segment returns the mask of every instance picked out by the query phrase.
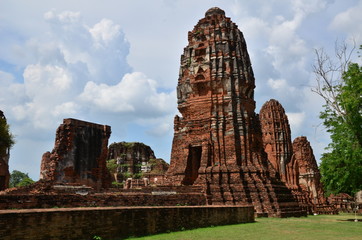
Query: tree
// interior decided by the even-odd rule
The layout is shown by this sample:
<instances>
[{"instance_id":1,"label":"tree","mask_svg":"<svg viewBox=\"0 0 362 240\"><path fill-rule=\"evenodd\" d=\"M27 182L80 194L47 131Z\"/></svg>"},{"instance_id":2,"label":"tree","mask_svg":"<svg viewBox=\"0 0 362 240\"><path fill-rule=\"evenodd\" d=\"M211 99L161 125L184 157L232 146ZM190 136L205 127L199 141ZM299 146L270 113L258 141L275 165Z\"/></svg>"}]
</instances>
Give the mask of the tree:
<instances>
[{"instance_id":1,"label":"tree","mask_svg":"<svg viewBox=\"0 0 362 240\"><path fill-rule=\"evenodd\" d=\"M106 166L109 171L113 176L114 179L117 183L118 179L118 167L117 160L115 159L109 159L111 160L107 160Z\"/></svg>"},{"instance_id":2,"label":"tree","mask_svg":"<svg viewBox=\"0 0 362 240\"><path fill-rule=\"evenodd\" d=\"M353 194L362 189L362 67L355 63L350 63L350 58L354 49L348 51L346 44L341 45L336 45L336 56L337 62L332 61L332 59L321 50L316 51L317 59L317 64L313 67L317 77L317 86L312 90L325 99L324 110L320 113L320 117L323 121L323 125L325 126L331 137L331 142L326 149L328 151L322 155L320 167L322 177L322 181L327 191L327 194L344 192L349 194Z\"/></svg>"},{"instance_id":3,"label":"tree","mask_svg":"<svg viewBox=\"0 0 362 240\"><path fill-rule=\"evenodd\" d=\"M5 154L7 153L7 149L10 149L13 145L15 143L14 138L14 136L10 133L9 126L6 121L6 120L1 111L0 112L0 155Z\"/></svg>"},{"instance_id":4,"label":"tree","mask_svg":"<svg viewBox=\"0 0 362 240\"><path fill-rule=\"evenodd\" d=\"M20 171L16 170L13 170L10 176L10 181L9 186L12 187L20 187L29 185L35 182L28 176L28 173L24 173Z\"/></svg>"}]
</instances>

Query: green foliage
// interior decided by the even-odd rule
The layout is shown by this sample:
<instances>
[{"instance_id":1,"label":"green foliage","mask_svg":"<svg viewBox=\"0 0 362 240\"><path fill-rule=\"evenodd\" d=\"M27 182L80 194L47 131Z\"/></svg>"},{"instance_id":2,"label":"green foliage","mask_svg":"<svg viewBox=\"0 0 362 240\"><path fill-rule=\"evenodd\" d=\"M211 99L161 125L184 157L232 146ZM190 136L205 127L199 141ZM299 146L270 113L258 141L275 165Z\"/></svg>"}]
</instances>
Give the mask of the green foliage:
<instances>
[{"instance_id":1,"label":"green foliage","mask_svg":"<svg viewBox=\"0 0 362 240\"><path fill-rule=\"evenodd\" d=\"M162 159L150 159L148 163L149 164L151 165L151 172L149 173L156 174L164 174L165 172L168 168L168 164Z\"/></svg>"},{"instance_id":2,"label":"green foliage","mask_svg":"<svg viewBox=\"0 0 362 240\"><path fill-rule=\"evenodd\" d=\"M117 188L123 188L123 183L116 182L112 182L112 187Z\"/></svg>"},{"instance_id":3,"label":"green foliage","mask_svg":"<svg viewBox=\"0 0 362 240\"><path fill-rule=\"evenodd\" d=\"M134 180L135 179L139 179L143 178L143 173L136 173L134 174L133 175Z\"/></svg>"},{"instance_id":4,"label":"green foliage","mask_svg":"<svg viewBox=\"0 0 362 240\"><path fill-rule=\"evenodd\" d=\"M0 154L6 152L6 149L10 148L14 145L15 141L14 140L14 136L10 133L9 126L6 121L5 119L0 118Z\"/></svg>"},{"instance_id":5,"label":"green foliage","mask_svg":"<svg viewBox=\"0 0 362 240\"><path fill-rule=\"evenodd\" d=\"M34 183L35 181L28 177L29 178L25 178L20 181L17 185L16 187L22 187L27 186Z\"/></svg>"},{"instance_id":6,"label":"green foliage","mask_svg":"<svg viewBox=\"0 0 362 240\"><path fill-rule=\"evenodd\" d=\"M107 168L111 174L115 174L117 171L117 166L118 168L117 161L114 159L109 159L111 160L107 160Z\"/></svg>"},{"instance_id":7,"label":"green foliage","mask_svg":"<svg viewBox=\"0 0 362 240\"><path fill-rule=\"evenodd\" d=\"M12 187L21 187L29 185L35 182L28 176L28 173L24 173L20 171L14 169L10 175L10 181L9 186Z\"/></svg>"},{"instance_id":8,"label":"green foliage","mask_svg":"<svg viewBox=\"0 0 362 240\"><path fill-rule=\"evenodd\" d=\"M124 172L123 174L122 172L123 178L124 179L131 178L132 176L133 175L129 172Z\"/></svg>"},{"instance_id":9,"label":"green foliage","mask_svg":"<svg viewBox=\"0 0 362 240\"><path fill-rule=\"evenodd\" d=\"M126 148L130 148L134 147L134 145L138 142L122 142L124 147Z\"/></svg>"},{"instance_id":10,"label":"green foliage","mask_svg":"<svg viewBox=\"0 0 362 240\"><path fill-rule=\"evenodd\" d=\"M346 71L343 73L341 82L332 86L332 90L335 95L333 101L333 105L327 102L324 106L325 110L321 112L320 117L323 121L324 126L331 135L332 142L327 147L328 152L322 155L320 168L322 176L322 181L327 191L327 194L344 192L349 194L353 194L362 189L362 93L362 67L355 63L350 63ZM338 111L333 107L337 105Z\"/></svg>"},{"instance_id":11,"label":"green foliage","mask_svg":"<svg viewBox=\"0 0 362 240\"><path fill-rule=\"evenodd\" d=\"M158 163L157 159L150 158L148 163L152 166L158 165L156 164Z\"/></svg>"}]
</instances>

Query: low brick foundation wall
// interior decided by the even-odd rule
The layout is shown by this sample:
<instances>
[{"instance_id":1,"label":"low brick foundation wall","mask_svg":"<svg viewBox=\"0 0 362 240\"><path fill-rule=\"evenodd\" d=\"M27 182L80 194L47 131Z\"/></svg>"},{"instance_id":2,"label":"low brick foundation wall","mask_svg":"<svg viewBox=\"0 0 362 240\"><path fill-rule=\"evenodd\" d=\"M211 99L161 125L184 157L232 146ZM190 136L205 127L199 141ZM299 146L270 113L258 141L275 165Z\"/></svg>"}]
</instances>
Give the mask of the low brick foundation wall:
<instances>
[{"instance_id":1,"label":"low brick foundation wall","mask_svg":"<svg viewBox=\"0 0 362 240\"><path fill-rule=\"evenodd\" d=\"M171 192L174 194L167 195L168 192L161 193L157 195L158 192L152 193L141 193L109 194L92 194L84 196L76 194L48 195L46 194L10 195L0 195L0 209L18 209L41 208L47 208L60 207L64 208L79 207L97 207L120 206L171 206L186 205L190 206L201 205L206 205L206 199L203 193L181 193Z\"/></svg>"},{"instance_id":2,"label":"low brick foundation wall","mask_svg":"<svg viewBox=\"0 0 362 240\"><path fill-rule=\"evenodd\" d=\"M123 239L132 236L140 236L166 232L171 231L177 231L202 227L242 223L254 222L254 209L252 206L248 207L234 206L181 206L179 207L120 207L56 209L7 210L0 210L0 239L7 240L19 239L26 240L30 239L35 240L68 239L92 239L93 236L99 236L106 240L119 239Z\"/></svg>"},{"instance_id":3,"label":"low brick foundation wall","mask_svg":"<svg viewBox=\"0 0 362 240\"><path fill-rule=\"evenodd\" d=\"M206 198L202 188L190 186L167 186L149 187L141 189L103 189L102 192L95 192L90 188L74 186L69 186L55 185L48 189L39 191L38 192L31 189L20 188L10 192L0 192L0 209L18 209L41 208L52 208L56 207L61 208L90 207L116 207L120 206L124 207L145 206L197 206L206 205Z\"/></svg>"}]
</instances>

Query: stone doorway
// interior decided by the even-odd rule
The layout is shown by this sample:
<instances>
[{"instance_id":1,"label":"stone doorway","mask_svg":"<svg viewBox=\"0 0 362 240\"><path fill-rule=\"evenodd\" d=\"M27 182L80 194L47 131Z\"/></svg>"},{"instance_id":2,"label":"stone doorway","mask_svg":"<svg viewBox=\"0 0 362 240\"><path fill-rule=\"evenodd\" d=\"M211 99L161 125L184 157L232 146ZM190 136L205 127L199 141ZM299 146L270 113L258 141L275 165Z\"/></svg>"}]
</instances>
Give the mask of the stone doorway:
<instances>
[{"instance_id":1,"label":"stone doorway","mask_svg":"<svg viewBox=\"0 0 362 240\"><path fill-rule=\"evenodd\" d=\"M184 179L182 183L185 185L191 185L194 183L198 176L198 172L200 165L202 153L202 147L200 146L189 146L189 150L185 175Z\"/></svg>"}]
</instances>

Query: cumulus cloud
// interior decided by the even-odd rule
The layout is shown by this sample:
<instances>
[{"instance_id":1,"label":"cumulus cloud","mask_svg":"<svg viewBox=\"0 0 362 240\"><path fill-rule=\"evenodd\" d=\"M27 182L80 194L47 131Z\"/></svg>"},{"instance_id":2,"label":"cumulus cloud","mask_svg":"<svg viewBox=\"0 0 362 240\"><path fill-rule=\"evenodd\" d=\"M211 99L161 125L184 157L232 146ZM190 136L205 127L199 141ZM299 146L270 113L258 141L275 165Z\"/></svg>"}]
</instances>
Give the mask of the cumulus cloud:
<instances>
[{"instance_id":1,"label":"cumulus cloud","mask_svg":"<svg viewBox=\"0 0 362 240\"><path fill-rule=\"evenodd\" d=\"M355 40L358 44L362 42L362 25L360 24L362 21L362 1L358 1L360 2L355 6L348 9L347 10L336 15L331 24L331 28L342 32L347 33L348 37Z\"/></svg>"},{"instance_id":2,"label":"cumulus cloud","mask_svg":"<svg viewBox=\"0 0 362 240\"><path fill-rule=\"evenodd\" d=\"M237 20L240 24L240 29L244 32L249 49L251 49L251 58L256 78L256 96L261 103L271 98L275 98L284 103L284 107L290 111L297 112L302 110L298 104L304 97L300 90L304 88L309 88L309 83L311 71L312 48L306 40L300 35L300 30L304 22L310 15L325 9L330 1L324 0L314 1L310 0L306 1L301 1L297 0L292 2L288 1L268 2L259 2L262 8L255 9L255 4L246 4L238 2L234 3L242 13L238 13L241 18Z\"/></svg>"},{"instance_id":3,"label":"cumulus cloud","mask_svg":"<svg viewBox=\"0 0 362 240\"><path fill-rule=\"evenodd\" d=\"M23 73L23 84L16 84L12 82L14 76L5 72L0 72L0 77L7 81L8 91L24 96L22 101L9 103L10 99L2 99L1 105L8 105L6 111L13 115L14 119L21 121L25 120L30 121L35 128L48 129L54 129L59 119L71 116L79 116L86 117L88 111L96 111L114 113L123 113L130 114L134 118L156 116L169 113L176 104L168 104L174 101L174 94L158 92L156 81L148 78L140 72L128 73L131 69L126 60L130 47L120 26L108 19L103 19L90 28L84 23L80 13L67 11L57 13L53 10L44 14L44 20L49 24L49 29L43 36L35 37L27 41L23 47L25 52L29 52L29 59L32 63L26 66ZM20 87L23 91L15 90Z\"/></svg>"},{"instance_id":4,"label":"cumulus cloud","mask_svg":"<svg viewBox=\"0 0 362 240\"><path fill-rule=\"evenodd\" d=\"M14 77L12 74L5 72L0 70L0 79L2 80L2 84L4 85L8 85L13 81Z\"/></svg>"},{"instance_id":5,"label":"cumulus cloud","mask_svg":"<svg viewBox=\"0 0 362 240\"><path fill-rule=\"evenodd\" d=\"M54 10L44 13L44 19L48 27L43 34L27 40L17 46L17 51L24 52L25 63L22 78L17 80L11 72L0 71L1 88L0 103L0 108L14 124L13 132L17 135L18 148L23 146L28 139L51 142L57 127L63 118L77 118L111 125L117 122L118 126L112 126L115 132L122 132L121 127L125 128L128 124L141 122L148 118L153 119L148 127L144 127L144 131L153 136L155 131L165 133L172 129L163 123L176 110L176 99L175 92L163 92L158 89L157 82L149 78L141 72L133 72L127 61L130 46L120 26L109 19L103 19L89 27L84 21L80 12L65 11L58 13ZM41 153L38 153L37 161L41 159ZM115 119L122 119L121 125Z\"/></svg>"},{"instance_id":6,"label":"cumulus cloud","mask_svg":"<svg viewBox=\"0 0 362 240\"><path fill-rule=\"evenodd\" d=\"M287 83L285 79L275 79L269 78L267 83L268 83L269 86L274 90L286 90L284 89L288 88Z\"/></svg>"},{"instance_id":7,"label":"cumulus cloud","mask_svg":"<svg viewBox=\"0 0 362 240\"><path fill-rule=\"evenodd\" d=\"M305 112L298 112L294 113L290 112L287 112L286 114L288 117L289 122L291 129L291 131L295 137L296 136L303 135L303 132L301 128L305 119Z\"/></svg>"},{"instance_id":8,"label":"cumulus cloud","mask_svg":"<svg viewBox=\"0 0 362 240\"><path fill-rule=\"evenodd\" d=\"M106 84L97 84L91 81L86 84L84 91L80 96L80 99L86 103L101 109L117 113L131 113L137 116L144 117L154 117L169 113L176 109L176 103L174 93L169 94L165 93L158 93L157 90L155 81L146 77L143 73L135 72L130 74L126 74L118 84L110 86Z\"/></svg>"}]
</instances>

